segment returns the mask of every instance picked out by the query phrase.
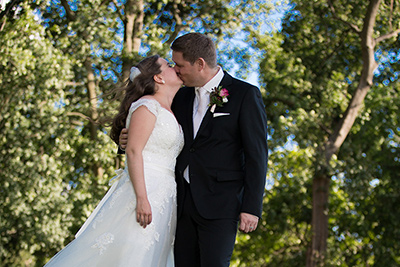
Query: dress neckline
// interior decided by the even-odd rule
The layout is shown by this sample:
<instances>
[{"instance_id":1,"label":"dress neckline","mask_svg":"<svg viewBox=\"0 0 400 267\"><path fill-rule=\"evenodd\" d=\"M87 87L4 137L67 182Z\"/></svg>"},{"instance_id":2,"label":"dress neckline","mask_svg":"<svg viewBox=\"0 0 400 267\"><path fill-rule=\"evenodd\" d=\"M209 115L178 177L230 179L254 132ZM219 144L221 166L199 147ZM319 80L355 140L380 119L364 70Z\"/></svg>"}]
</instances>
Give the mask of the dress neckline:
<instances>
[{"instance_id":1,"label":"dress neckline","mask_svg":"<svg viewBox=\"0 0 400 267\"><path fill-rule=\"evenodd\" d=\"M152 98L142 98L144 97L140 98L136 101L152 101L156 102L159 107L167 112L173 117L175 121L178 126L180 133L184 132L183 131L180 124L178 122L173 112L172 112L161 105L156 99Z\"/></svg>"},{"instance_id":2,"label":"dress neckline","mask_svg":"<svg viewBox=\"0 0 400 267\"><path fill-rule=\"evenodd\" d=\"M145 98L141 97L143 98L138 99L138 101L141 100L147 100L154 101L158 104L157 105L171 114L175 117L175 116L172 111L169 110L161 105L159 101L158 101L154 98Z\"/></svg>"}]
</instances>

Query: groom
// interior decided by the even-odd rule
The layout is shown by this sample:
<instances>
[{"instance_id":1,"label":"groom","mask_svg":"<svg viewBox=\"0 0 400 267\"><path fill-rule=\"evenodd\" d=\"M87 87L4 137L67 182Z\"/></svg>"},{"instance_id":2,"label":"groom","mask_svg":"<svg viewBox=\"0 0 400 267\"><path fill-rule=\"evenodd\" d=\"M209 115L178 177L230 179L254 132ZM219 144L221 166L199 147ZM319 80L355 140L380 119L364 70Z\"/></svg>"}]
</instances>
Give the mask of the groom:
<instances>
[{"instance_id":1,"label":"groom","mask_svg":"<svg viewBox=\"0 0 400 267\"><path fill-rule=\"evenodd\" d=\"M267 159L267 121L264 107L259 89L249 84L234 78L217 66L215 45L209 37L199 33L190 33L177 38L172 44L172 59L175 63L175 70L186 86L179 91L175 97L172 106L175 115L183 130L185 138L185 146L177 159L176 172L176 179L178 187L178 220L175 244L175 263L177 267L198 266L229 266L234 244L239 220L240 230L247 233L255 230L262 211L262 203L266 177ZM214 88L219 88L221 92L229 94L221 106L214 105L214 101L209 100Z\"/></svg>"},{"instance_id":2,"label":"groom","mask_svg":"<svg viewBox=\"0 0 400 267\"><path fill-rule=\"evenodd\" d=\"M184 132L185 146L177 159L176 170L176 179L178 190L178 218L175 243L175 266L180 267L196 266L211 267L229 266L239 222L239 230L247 233L255 230L262 212L262 203L265 184L267 164L267 120L259 88L234 78L217 66L215 45L209 37L199 33L190 33L177 38L172 45L172 59L175 63L175 71L183 81L186 87L180 89L173 100L172 109ZM220 102L213 97L210 104L210 95L215 96L215 90L222 97Z\"/></svg>"}]
</instances>

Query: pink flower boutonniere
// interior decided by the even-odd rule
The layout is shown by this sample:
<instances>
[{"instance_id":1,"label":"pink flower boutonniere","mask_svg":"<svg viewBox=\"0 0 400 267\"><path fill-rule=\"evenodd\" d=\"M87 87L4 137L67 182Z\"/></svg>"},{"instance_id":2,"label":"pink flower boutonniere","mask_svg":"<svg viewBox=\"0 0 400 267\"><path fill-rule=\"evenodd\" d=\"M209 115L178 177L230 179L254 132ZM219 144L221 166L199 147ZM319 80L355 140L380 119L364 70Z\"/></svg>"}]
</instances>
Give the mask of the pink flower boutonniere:
<instances>
[{"instance_id":1,"label":"pink flower boutonniere","mask_svg":"<svg viewBox=\"0 0 400 267\"><path fill-rule=\"evenodd\" d=\"M211 106L211 110L210 108L211 113L214 113L216 107L222 107L224 103L227 103L228 101L229 94L228 90L219 86L220 87L215 87L213 88L211 93L210 94L210 102L209 106Z\"/></svg>"}]
</instances>

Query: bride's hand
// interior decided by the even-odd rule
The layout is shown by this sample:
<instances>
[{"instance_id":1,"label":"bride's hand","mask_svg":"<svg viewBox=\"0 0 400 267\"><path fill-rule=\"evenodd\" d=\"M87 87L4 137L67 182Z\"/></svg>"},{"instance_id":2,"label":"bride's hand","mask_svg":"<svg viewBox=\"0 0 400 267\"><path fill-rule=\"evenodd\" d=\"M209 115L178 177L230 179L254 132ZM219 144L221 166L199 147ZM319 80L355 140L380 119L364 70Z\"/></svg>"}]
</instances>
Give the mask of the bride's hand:
<instances>
[{"instance_id":1,"label":"bride's hand","mask_svg":"<svg viewBox=\"0 0 400 267\"><path fill-rule=\"evenodd\" d=\"M151 223L152 219L152 215L151 206L147 198L145 199L138 199L137 202L136 212L137 214L137 222L144 228L145 228Z\"/></svg>"}]
</instances>

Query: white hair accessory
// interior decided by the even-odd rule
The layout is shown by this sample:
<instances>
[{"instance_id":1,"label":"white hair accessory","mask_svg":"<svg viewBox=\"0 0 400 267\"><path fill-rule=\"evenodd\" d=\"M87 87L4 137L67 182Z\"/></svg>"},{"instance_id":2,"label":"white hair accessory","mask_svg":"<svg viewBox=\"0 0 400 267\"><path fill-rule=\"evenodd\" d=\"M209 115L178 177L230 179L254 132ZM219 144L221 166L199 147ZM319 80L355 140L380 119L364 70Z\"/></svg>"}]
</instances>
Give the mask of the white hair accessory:
<instances>
[{"instance_id":1,"label":"white hair accessory","mask_svg":"<svg viewBox=\"0 0 400 267\"><path fill-rule=\"evenodd\" d=\"M132 82L133 82L134 78L140 74L141 74L141 71L136 67L132 67L130 70L130 75L129 77Z\"/></svg>"}]
</instances>

